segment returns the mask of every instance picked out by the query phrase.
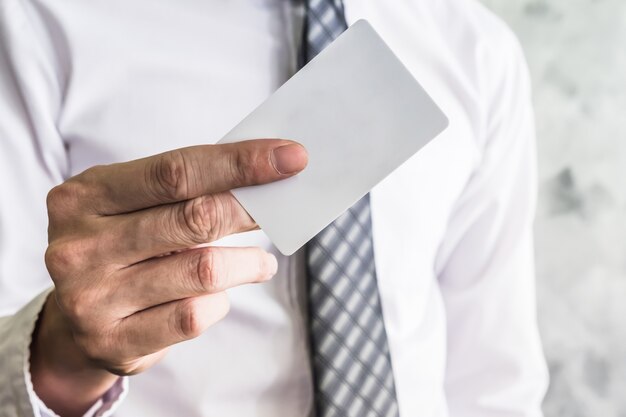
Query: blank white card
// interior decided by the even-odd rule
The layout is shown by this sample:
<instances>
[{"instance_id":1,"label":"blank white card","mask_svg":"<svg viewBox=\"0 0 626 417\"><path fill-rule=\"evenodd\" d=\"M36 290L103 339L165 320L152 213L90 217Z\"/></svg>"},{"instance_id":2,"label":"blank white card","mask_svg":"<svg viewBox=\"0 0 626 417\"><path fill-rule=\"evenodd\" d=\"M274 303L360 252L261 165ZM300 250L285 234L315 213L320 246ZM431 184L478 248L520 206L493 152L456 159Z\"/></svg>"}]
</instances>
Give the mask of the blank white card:
<instances>
[{"instance_id":1,"label":"blank white card","mask_svg":"<svg viewBox=\"0 0 626 417\"><path fill-rule=\"evenodd\" d=\"M297 176L274 183L234 190L233 194L282 253L286 255L292 254L448 126L447 118L366 20L360 20L354 24L226 135L219 144L257 138L283 138L299 141L309 152L309 165Z\"/></svg>"}]
</instances>

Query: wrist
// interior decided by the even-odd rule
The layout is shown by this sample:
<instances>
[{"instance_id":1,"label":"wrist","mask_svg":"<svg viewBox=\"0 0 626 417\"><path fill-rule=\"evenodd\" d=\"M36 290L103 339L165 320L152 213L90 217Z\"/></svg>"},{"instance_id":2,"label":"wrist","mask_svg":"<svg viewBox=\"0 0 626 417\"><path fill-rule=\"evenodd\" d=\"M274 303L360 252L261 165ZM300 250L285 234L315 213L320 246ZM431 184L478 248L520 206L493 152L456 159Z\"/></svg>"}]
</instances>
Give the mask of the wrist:
<instances>
[{"instance_id":1,"label":"wrist","mask_svg":"<svg viewBox=\"0 0 626 417\"><path fill-rule=\"evenodd\" d=\"M37 322L30 347L30 371L34 390L39 398L51 409L58 414L65 416L81 416L111 388L119 377L99 367L87 358L74 341L72 332L57 306L53 291L46 301Z\"/></svg>"}]
</instances>

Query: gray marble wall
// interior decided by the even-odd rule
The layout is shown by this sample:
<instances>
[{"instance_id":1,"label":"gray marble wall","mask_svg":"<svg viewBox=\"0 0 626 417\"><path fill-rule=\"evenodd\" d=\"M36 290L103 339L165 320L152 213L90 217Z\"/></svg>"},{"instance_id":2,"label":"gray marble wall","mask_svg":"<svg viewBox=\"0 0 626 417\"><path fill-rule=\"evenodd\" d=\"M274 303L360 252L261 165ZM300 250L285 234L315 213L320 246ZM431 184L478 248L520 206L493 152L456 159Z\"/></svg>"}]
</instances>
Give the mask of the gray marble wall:
<instances>
[{"instance_id":1,"label":"gray marble wall","mask_svg":"<svg viewBox=\"0 0 626 417\"><path fill-rule=\"evenodd\" d=\"M552 382L544 407L547 417L626 417L626 183L626 0L482 0L487 6L509 23L520 39L526 53L533 79L539 143L540 197L536 228L539 317L546 354L549 360Z\"/></svg>"}]
</instances>

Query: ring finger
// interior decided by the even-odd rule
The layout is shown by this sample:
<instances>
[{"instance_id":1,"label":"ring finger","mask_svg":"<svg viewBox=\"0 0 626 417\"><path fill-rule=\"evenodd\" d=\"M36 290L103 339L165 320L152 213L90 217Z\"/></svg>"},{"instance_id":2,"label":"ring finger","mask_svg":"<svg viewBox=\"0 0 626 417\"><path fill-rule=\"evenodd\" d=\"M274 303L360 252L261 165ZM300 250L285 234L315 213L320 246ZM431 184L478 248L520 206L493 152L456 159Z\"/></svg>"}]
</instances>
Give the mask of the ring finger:
<instances>
[{"instance_id":1,"label":"ring finger","mask_svg":"<svg viewBox=\"0 0 626 417\"><path fill-rule=\"evenodd\" d=\"M116 308L118 317L126 317L138 311L175 300L208 294L214 294L242 284L268 281L277 271L277 262L274 256L257 247L236 248L232 247L206 247L183 251L177 254L151 259L120 270L113 278L118 281L109 297L109 308Z\"/></svg>"}]
</instances>

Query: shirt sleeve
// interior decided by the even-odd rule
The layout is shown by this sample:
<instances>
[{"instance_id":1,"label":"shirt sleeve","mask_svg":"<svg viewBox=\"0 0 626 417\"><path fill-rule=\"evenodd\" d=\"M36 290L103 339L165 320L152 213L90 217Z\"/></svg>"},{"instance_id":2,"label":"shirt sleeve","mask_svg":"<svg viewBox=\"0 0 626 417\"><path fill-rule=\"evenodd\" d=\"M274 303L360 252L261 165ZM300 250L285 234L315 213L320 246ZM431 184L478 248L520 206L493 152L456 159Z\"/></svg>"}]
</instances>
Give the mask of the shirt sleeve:
<instances>
[{"instance_id":1,"label":"shirt sleeve","mask_svg":"<svg viewBox=\"0 0 626 417\"><path fill-rule=\"evenodd\" d=\"M482 158L456 204L437 261L437 270L448 321L447 367L445 389L451 416L476 417L541 417L541 404L547 385L547 374L536 319L533 249L533 224L536 188L535 136L528 75L523 55L516 39L507 32L498 42L500 46L492 62L485 58L479 71L484 76L482 119L479 124Z\"/></svg>"},{"instance_id":2,"label":"shirt sleeve","mask_svg":"<svg viewBox=\"0 0 626 417\"><path fill-rule=\"evenodd\" d=\"M44 20L45 14L37 13L32 4L22 0L2 0L0 4L0 178L2 182L2 196L0 200L0 370L0 415L8 417L43 417L55 415L37 398L31 383L29 369L29 349L35 324L52 284L44 264L44 254L47 243L47 218L45 202L48 190L68 177L69 167L66 148L57 128L57 122L62 106L65 77L68 72L62 37L59 30ZM121 379L90 411L89 417L111 415L126 393L127 379Z\"/></svg>"}]
</instances>

